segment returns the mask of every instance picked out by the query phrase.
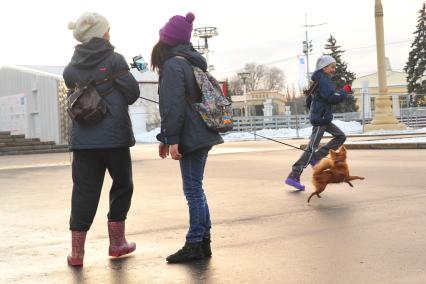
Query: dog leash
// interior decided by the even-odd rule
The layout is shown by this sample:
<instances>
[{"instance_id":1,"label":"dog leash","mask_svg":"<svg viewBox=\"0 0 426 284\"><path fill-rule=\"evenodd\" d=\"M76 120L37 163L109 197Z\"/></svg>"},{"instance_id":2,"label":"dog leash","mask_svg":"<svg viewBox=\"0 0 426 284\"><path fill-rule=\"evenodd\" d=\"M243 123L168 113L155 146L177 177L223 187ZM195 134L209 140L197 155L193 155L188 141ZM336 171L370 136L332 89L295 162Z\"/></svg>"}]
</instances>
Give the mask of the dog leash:
<instances>
[{"instance_id":1,"label":"dog leash","mask_svg":"<svg viewBox=\"0 0 426 284\"><path fill-rule=\"evenodd\" d=\"M263 136L253 132L247 131L249 133L254 135L271 141L288 146L305 152L309 152L310 154L310 151L308 151L296 146L282 142L265 136ZM144 100L158 104L160 103L158 102L141 96L138 98L144 99Z\"/></svg>"},{"instance_id":2,"label":"dog leash","mask_svg":"<svg viewBox=\"0 0 426 284\"><path fill-rule=\"evenodd\" d=\"M305 152L311 152L309 151L308 151L296 146L282 142L268 137L263 136L253 132L247 132L249 133L262 138L275 142L281 144L297 149Z\"/></svg>"},{"instance_id":3,"label":"dog leash","mask_svg":"<svg viewBox=\"0 0 426 284\"><path fill-rule=\"evenodd\" d=\"M309 151L302 149L299 147L289 144L283 142L267 137L260 135L256 133L247 131L249 133L254 135L271 141L288 146L302 151L309 152ZM158 102L141 96L138 97L144 100L158 104L160 103Z\"/></svg>"},{"instance_id":4,"label":"dog leash","mask_svg":"<svg viewBox=\"0 0 426 284\"><path fill-rule=\"evenodd\" d=\"M158 104L160 103L158 102L153 100L140 96L139 97L139 98L144 99L144 100Z\"/></svg>"}]
</instances>

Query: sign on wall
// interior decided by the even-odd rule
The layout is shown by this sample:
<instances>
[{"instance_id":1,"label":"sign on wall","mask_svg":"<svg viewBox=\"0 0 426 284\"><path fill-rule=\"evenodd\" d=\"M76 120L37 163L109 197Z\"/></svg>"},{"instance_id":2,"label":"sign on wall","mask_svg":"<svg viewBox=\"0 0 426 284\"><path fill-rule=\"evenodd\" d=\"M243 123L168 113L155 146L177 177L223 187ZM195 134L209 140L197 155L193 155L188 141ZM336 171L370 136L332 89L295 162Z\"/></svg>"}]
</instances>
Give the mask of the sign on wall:
<instances>
[{"instance_id":1,"label":"sign on wall","mask_svg":"<svg viewBox=\"0 0 426 284\"><path fill-rule=\"evenodd\" d=\"M17 94L8 96L0 97L0 131L9 131L13 134L25 134L26 130L26 103L24 94Z\"/></svg>"}]
</instances>

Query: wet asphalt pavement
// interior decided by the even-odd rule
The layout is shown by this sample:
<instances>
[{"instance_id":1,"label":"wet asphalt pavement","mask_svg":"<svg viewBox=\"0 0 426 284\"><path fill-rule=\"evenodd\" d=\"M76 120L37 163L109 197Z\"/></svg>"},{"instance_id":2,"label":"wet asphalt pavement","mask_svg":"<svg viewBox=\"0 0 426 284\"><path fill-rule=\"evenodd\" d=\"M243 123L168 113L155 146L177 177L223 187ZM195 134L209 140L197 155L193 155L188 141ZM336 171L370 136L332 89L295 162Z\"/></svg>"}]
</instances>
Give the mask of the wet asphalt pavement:
<instances>
[{"instance_id":1,"label":"wet asphalt pavement","mask_svg":"<svg viewBox=\"0 0 426 284\"><path fill-rule=\"evenodd\" d=\"M297 193L282 183L300 152L284 148L270 141L228 143L216 148L209 157L205 175L205 187L213 221L212 240L213 258L188 264L168 265L164 258L183 246L187 226L188 212L181 188L180 174L177 161L157 159L156 145L139 145L133 151L133 164L135 191L127 222L127 240L137 242L137 250L128 256L116 259L108 257L107 215L109 178L107 177L95 220L87 238L85 264L81 270L66 266L66 257L70 248L70 235L68 225L71 189L70 155L55 154L8 157L0 157L0 255L0 283L426 283L426 150L349 150L351 174L367 177L364 181L354 181L354 188L341 184L328 187L319 199L314 196L309 206L305 201L312 190L310 183L312 170L307 168L302 178L308 190Z\"/></svg>"}]
</instances>

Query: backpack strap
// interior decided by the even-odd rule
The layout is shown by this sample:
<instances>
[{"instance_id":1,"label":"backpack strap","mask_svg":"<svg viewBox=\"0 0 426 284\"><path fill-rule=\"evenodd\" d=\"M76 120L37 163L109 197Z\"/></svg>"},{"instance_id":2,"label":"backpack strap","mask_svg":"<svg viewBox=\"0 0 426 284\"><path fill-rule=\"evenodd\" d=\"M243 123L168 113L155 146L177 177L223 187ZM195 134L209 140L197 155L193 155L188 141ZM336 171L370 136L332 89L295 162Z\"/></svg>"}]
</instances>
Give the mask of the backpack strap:
<instances>
[{"instance_id":1,"label":"backpack strap","mask_svg":"<svg viewBox=\"0 0 426 284\"><path fill-rule=\"evenodd\" d=\"M90 80L84 83L78 82L76 82L74 88L70 88L68 89L68 93L70 94L75 91L75 88L78 87L82 87L91 85L94 86L98 86L113 80L118 79L118 78L127 74L130 72L128 69L124 69L124 70L119 71L116 73L110 75L103 79L99 81Z\"/></svg>"},{"instance_id":2,"label":"backpack strap","mask_svg":"<svg viewBox=\"0 0 426 284\"><path fill-rule=\"evenodd\" d=\"M119 78L120 77L126 75L130 72L128 69L126 69L122 70L117 72L118 73L112 74L108 76L102 80L94 82L94 86L97 86L103 84L107 82L112 81Z\"/></svg>"},{"instance_id":3,"label":"backpack strap","mask_svg":"<svg viewBox=\"0 0 426 284\"><path fill-rule=\"evenodd\" d=\"M119 78L129 73L129 71L128 69L124 69L124 70L119 71L116 73L112 74L100 81L95 82L94 80L91 85L95 87L101 85ZM110 92L109 92L102 94L103 93L99 93L100 96L103 97L108 95L112 93Z\"/></svg>"},{"instance_id":4,"label":"backpack strap","mask_svg":"<svg viewBox=\"0 0 426 284\"><path fill-rule=\"evenodd\" d=\"M195 99L189 95L185 95L185 99L187 103L191 105L195 103L196 103ZM193 68L193 66L189 60L184 57L180 55L177 55L173 57L183 60L181 61L184 61L190 65L191 65L191 68ZM186 80L184 81L185 85L186 85Z\"/></svg>"},{"instance_id":5,"label":"backpack strap","mask_svg":"<svg viewBox=\"0 0 426 284\"><path fill-rule=\"evenodd\" d=\"M190 64L192 65L189 60L184 57L180 55L175 55L177 56L173 56L175 57L185 61Z\"/></svg>"}]
</instances>

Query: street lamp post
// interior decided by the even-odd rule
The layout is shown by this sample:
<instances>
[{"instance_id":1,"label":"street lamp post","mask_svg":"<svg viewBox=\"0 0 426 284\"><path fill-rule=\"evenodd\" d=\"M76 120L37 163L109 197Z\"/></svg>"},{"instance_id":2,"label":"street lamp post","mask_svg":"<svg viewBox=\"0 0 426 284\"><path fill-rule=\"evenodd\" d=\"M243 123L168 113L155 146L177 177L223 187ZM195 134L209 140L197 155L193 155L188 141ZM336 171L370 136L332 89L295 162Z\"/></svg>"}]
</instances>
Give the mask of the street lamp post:
<instances>
[{"instance_id":1,"label":"street lamp post","mask_svg":"<svg viewBox=\"0 0 426 284\"><path fill-rule=\"evenodd\" d=\"M241 72L237 74L243 82L243 89L244 107L244 116L247 117L248 115L247 97L246 96L246 81L249 76L250 76L250 72Z\"/></svg>"},{"instance_id":2,"label":"street lamp post","mask_svg":"<svg viewBox=\"0 0 426 284\"><path fill-rule=\"evenodd\" d=\"M326 24L326 22L318 24L312 24L308 25L307 22L307 15L305 12L305 24L302 26L305 27L305 41L303 41L303 53L304 53L306 57L307 73L307 82L309 86L310 79L309 60L309 53L312 52L313 48L312 41L309 41L308 38L308 28L314 27Z\"/></svg>"}]
</instances>

